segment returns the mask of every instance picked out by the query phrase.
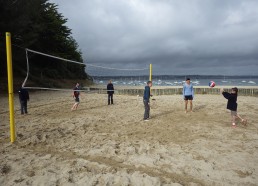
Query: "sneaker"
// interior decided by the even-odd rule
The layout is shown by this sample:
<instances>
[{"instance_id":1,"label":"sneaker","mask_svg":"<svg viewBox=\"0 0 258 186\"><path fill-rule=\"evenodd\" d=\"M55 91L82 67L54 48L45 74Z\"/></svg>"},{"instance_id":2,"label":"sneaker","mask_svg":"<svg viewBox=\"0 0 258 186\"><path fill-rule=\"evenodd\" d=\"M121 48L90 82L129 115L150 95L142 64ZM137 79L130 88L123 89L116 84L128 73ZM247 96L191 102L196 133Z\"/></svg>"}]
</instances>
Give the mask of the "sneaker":
<instances>
[{"instance_id":1,"label":"sneaker","mask_svg":"<svg viewBox=\"0 0 258 186\"><path fill-rule=\"evenodd\" d=\"M144 119L144 121L149 121L148 117L147 119Z\"/></svg>"}]
</instances>

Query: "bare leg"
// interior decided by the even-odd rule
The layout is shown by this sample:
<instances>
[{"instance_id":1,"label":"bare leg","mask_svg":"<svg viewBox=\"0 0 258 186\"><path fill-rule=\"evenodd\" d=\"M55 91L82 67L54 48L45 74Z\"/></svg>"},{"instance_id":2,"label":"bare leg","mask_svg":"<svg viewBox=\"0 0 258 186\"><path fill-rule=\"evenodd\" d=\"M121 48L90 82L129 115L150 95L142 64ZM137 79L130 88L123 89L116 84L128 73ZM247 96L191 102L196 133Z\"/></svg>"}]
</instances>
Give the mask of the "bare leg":
<instances>
[{"instance_id":1,"label":"bare leg","mask_svg":"<svg viewBox=\"0 0 258 186\"><path fill-rule=\"evenodd\" d=\"M190 100L190 110L192 113L193 103L192 105L192 100Z\"/></svg>"},{"instance_id":2,"label":"bare leg","mask_svg":"<svg viewBox=\"0 0 258 186\"><path fill-rule=\"evenodd\" d=\"M238 118L242 120L243 122L244 119L239 116L241 115L236 115L236 118Z\"/></svg>"},{"instance_id":3,"label":"bare leg","mask_svg":"<svg viewBox=\"0 0 258 186\"><path fill-rule=\"evenodd\" d=\"M79 103L77 103L75 107L75 110L77 110Z\"/></svg>"},{"instance_id":4,"label":"bare leg","mask_svg":"<svg viewBox=\"0 0 258 186\"><path fill-rule=\"evenodd\" d=\"M232 115L232 127L236 127L235 120L236 120L236 116L234 115Z\"/></svg>"},{"instance_id":5,"label":"bare leg","mask_svg":"<svg viewBox=\"0 0 258 186\"><path fill-rule=\"evenodd\" d=\"M240 117L240 114L239 116L237 113L236 118L239 118L240 119L242 124L245 125L247 125L247 120Z\"/></svg>"},{"instance_id":6,"label":"bare leg","mask_svg":"<svg viewBox=\"0 0 258 186\"><path fill-rule=\"evenodd\" d=\"M187 110L188 100L185 100L185 113L187 113Z\"/></svg>"},{"instance_id":7,"label":"bare leg","mask_svg":"<svg viewBox=\"0 0 258 186\"><path fill-rule=\"evenodd\" d=\"M74 103L73 108L72 106L71 110L76 110L78 106L79 103L75 102L77 103Z\"/></svg>"}]
</instances>

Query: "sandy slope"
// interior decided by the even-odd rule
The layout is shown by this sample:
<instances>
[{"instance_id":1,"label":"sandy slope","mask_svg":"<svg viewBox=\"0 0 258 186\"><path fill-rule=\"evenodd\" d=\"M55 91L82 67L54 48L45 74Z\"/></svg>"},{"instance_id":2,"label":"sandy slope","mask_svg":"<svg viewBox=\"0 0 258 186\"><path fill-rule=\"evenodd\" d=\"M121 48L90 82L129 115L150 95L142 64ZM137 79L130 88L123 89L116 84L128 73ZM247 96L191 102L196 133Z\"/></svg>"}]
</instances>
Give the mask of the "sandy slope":
<instances>
[{"instance_id":1,"label":"sandy slope","mask_svg":"<svg viewBox=\"0 0 258 186\"><path fill-rule=\"evenodd\" d=\"M147 122L142 121L143 115L143 106L141 98L133 96L115 96L115 105L107 106L106 95L93 94L83 95L79 110L73 112L69 111L73 103L70 93L64 92L37 92L31 94L31 100L29 104L29 115L23 116L19 115L19 105L16 97L16 112L15 117L17 129L17 142L10 144L9 139L9 133L7 97L0 97L2 107L0 111L0 183L6 185L137 185L258 185L258 97L239 97L239 113L248 119L248 126L244 127L240 123L236 129L231 129L230 115L226 108L226 101L222 96L214 95L196 95L194 102L194 113L184 114L182 96L156 96L156 104L151 113L151 120Z\"/></svg>"}]
</instances>

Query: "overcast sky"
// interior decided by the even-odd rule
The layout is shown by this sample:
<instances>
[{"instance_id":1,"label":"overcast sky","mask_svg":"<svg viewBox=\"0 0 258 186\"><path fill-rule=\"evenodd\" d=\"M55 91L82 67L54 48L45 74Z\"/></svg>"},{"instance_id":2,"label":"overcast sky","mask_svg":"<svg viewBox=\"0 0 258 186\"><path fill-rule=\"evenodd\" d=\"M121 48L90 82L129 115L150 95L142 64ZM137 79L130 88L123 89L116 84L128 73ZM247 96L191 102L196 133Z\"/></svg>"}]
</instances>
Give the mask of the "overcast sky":
<instances>
[{"instance_id":1,"label":"overcast sky","mask_svg":"<svg viewBox=\"0 0 258 186\"><path fill-rule=\"evenodd\" d=\"M72 29L73 36L78 43L83 55L86 64L88 63L111 67L124 68L140 68L145 67L152 62L154 70L154 74L177 74L188 75L192 74L207 75L211 74L232 75L258 75L258 0L75 0L71 1L67 0L51 0L49 1L58 4L58 8L65 18L68 18L67 26Z\"/></svg>"}]
</instances>

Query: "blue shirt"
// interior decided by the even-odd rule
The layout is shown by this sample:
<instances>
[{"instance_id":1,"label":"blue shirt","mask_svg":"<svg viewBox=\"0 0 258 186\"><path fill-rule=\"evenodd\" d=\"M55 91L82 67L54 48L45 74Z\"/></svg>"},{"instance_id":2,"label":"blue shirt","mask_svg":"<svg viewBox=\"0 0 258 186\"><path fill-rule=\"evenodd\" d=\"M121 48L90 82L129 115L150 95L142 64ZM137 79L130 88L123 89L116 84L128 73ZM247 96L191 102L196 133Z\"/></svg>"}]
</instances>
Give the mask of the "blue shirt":
<instances>
[{"instance_id":1,"label":"blue shirt","mask_svg":"<svg viewBox=\"0 0 258 186\"><path fill-rule=\"evenodd\" d=\"M193 86L190 82L189 86L186 82L183 86L183 96L194 96L194 91Z\"/></svg>"},{"instance_id":2,"label":"blue shirt","mask_svg":"<svg viewBox=\"0 0 258 186\"><path fill-rule=\"evenodd\" d=\"M149 86L145 86L144 94L143 99L149 101L150 97L150 87Z\"/></svg>"}]
</instances>

